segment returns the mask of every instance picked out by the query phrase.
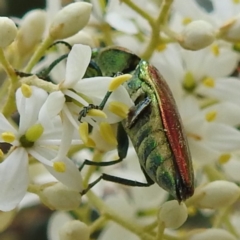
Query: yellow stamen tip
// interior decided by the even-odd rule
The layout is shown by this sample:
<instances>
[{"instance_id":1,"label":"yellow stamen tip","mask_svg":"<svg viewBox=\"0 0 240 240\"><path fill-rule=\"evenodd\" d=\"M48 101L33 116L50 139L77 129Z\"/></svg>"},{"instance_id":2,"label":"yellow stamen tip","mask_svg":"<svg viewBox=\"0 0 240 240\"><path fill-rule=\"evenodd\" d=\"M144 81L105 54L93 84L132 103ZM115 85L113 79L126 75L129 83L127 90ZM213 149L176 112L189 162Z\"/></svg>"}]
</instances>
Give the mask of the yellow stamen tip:
<instances>
[{"instance_id":1,"label":"yellow stamen tip","mask_svg":"<svg viewBox=\"0 0 240 240\"><path fill-rule=\"evenodd\" d=\"M213 88L215 86L215 82L213 78L207 77L209 78L205 78L203 81L203 85L207 86L205 87Z\"/></svg>"},{"instance_id":2,"label":"yellow stamen tip","mask_svg":"<svg viewBox=\"0 0 240 240\"><path fill-rule=\"evenodd\" d=\"M79 128L79 134L85 145L86 144L87 144L89 136L89 132L88 123L86 122L82 122L84 123L80 123Z\"/></svg>"},{"instance_id":3,"label":"yellow stamen tip","mask_svg":"<svg viewBox=\"0 0 240 240\"><path fill-rule=\"evenodd\" d=\"M182 19L182 24L185 25L190 24L188 23L192 22L192 19L188 17Z\"/></svg>"},{"instance_id":4,"label":"yellow stamen tip","mask_svg":"<svg viewBox=\"0 0 240 240\"><path fill-rule=\"evenodd\" d=\"M212 53L216 56L219 56L220 52L219 47L218 45L214 44L211 48Z\"/></svg>"},{"instance_id":5,"label":"yellow stamen tip","mask_svg":"<svg viewBox=\"0 0 240 240\"><path fill-rule=\"evenodd\" d=\"M116 146L117 146L118 143L112 128L110 124L106 122L102 122L101 124L100 122L100 133L102 137L105 141L111 145Z\"/></svg>"},{"instance_id":6,"label":"yellow stamen tip","mask_svg":"<svg viewBox=\"0 0 240 240\"><path fill-rule=\"evenodd\" d=\"M228 162L230 160L231 156L230 154L226 153L227 154L223 154L219 157L218 161L220 164L224 164Z\"/></svg>"},{"instance_id":7,"label":"yellow stamen tip","mask_svg":"<svg viewBox=\"0 0 240 240\"><path fill-rule=\"evenodd\" d=\"M102 110L96 109L90 109L87 114L87 115L96 117L100 117L107 118L107 116Z\"/></svg>"},{"instance_id":8,"label":"yellow stamen tip","mask_svg":"<svg viewBox=\"0 0 240 240\"><path fill-rule=\"evenodd\" d=\"M133 76L130 74L123 74L125 75L121 75L114 78L113 79L110 84L108 90L111 92L118 88L120 85L130 79Z\"/></svg>"},{"instance_id":9,"label":"yellow stamen tip","mask_svg":"<svg viewBox=\"0 0 240 240\"><path fill-rule=\"evenodd\" d=\"M240 2L240 0L232 0L234 4L239 4Z\"/></svg>"},{"instance_id":10,"label":"yellow stamen tip","mask_svg":"<svg viewBox=\"0 0 240 240\"><path fill-rule=\"evenodd\" d=\"M65 172L66 170L66 166L64 162L58 161L53 163L53 167L56 172Z\"/></svg>"},{"instance_id":11,"label":"yellow stamen tip","mask_svg":"<svg viewBox=\"0 0 240 240\"><path fill-rule=\"evenodd\" d=\"M206 121L211 122L215 120L217 115L217 112L215 111L210 111L212 112L208 112L205 116Z\"/></svg>"},{"instance_id":12,"label":"yellow stamen tip","mask_svg":"<svg viewBox=\"0 0 240 240\"><path fill-rule=\"evenodd\" d=\"M1 135L2 138L4 142L9 143L11 143L16 139L14 134L10 132L3 132Z\"/></svg>"},{"instance_id":13,"label":"yellow stamen tip","mask_svg":"<svg viewBox=\"0 0 240 240\"><path fill-rule=\"evenodd\" d=\"M114 101L113 101L109 103L109 111L110 111L115 114L124 119L125 118L126 118L128 114L129 108L128 106L120 102Z\"/></svg>"},{"instance_id":14,"label":"yellow stamen tip","mask_svg":"<svg viewBox=\"0 0 240 240\"><path fill-rule=\"evenodd\" d=\"M22 84L21 86L21 90L24 97L26 98L30 98L32 94L32 89L29 85L25 84Z\"/></svg>"}]
</instances>

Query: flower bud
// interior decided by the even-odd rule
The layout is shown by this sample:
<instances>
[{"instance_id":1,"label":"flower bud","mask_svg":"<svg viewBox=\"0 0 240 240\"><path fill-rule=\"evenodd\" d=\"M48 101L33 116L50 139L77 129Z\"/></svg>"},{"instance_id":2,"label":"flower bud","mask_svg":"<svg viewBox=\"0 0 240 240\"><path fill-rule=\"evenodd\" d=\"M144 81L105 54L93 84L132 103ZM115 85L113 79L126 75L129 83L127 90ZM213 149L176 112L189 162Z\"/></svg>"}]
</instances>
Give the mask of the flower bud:
<instances>
[{"instance_id":1,"label":"flower bud","mask_svg":"<svg viewBox=\"0 0 240 240\"><path fill-rule=\"evenodd\" d=\"M25 55L31 51L32 51L35 46L41 41L45 29L46 23L46 12L42 10L32 10L27 13L23 18L23 20L17 36L16 42L19 53L19 54L23 54Z\"/></svg>"},{"instance_id":2,"label":"flower bud","mask_svg":"<svg viewBox=\"0 0 240 240\"><path fill-rule=\"evenodd\" d=\"M190 240L223 240L238 240L235 237L225 230L223 229L217 229L211 228L213 229L209 229L201 231L192 235L189 239Z\"/></svg>"},{"instance_id":3,"label":"flower bud","mask_svg":"<svg viewBox=\"0 0 240 240\"><path fill-rule=\"evenodd\" d=\"M186 220L188 216L188 214L186 206L184 203L179 204L176 200L174 200L166 202L161 206L158 217L159 221L160 221L164 223L166 228L173 228L175 229L180 227Z\"/></svg>"},{"instance_id":4,"label":"flower bud","mask_svg":"<svg viewBox=\"0 0 240 240\"><path fill-rule=\"evenodd\" d=\"M222 25L219 30L219 35L229 40L234 41L240 41L240 14L236 16L236 17L229 20Z\"/></svg>"},{"instance_id":5,"label":"flower bud","mask_svg":"<svg viewBox=\"0 0 240 240\"><path fill-rule=\"evenodd\" d=\"M202 208L206 208L215 209L228 206L232 204L239 198L240 194L240 188L234 183L226 181L220 180L218 181L211 182L206 185L203 186L196 189L195 195L197 200L196 205L197 205Z\"/></svg>"},{"instance_id":6,"label":"flower bud","mask_svg":"<svg viewBox=\"0 0 240 240\"><path fill-rule=\"evenodd\" d=\"M88 226L84 223L78 220L73 220L68 222L60 229L59 234L60 240L77 240L75 239L82 240L88 240L90 236L90 231Z\"/></svg>"},{"instance_id":7,"label":"flower bud","mask_svg":"<svg viewBox=\"0 0 240 240\"><path fill-rule=\"evenodd\" d=\"M17 34L17 28L12 20L6 17L0 17L0 48L4 48L11 44L14 40Z\"/></svg>"},{"instance_id":8,"label":"flower bud","mask_svg":"<svg viewBox=\"0 0 240 240\"><path fill-rule=\"evenodd\" d=\"M199 50L206 47L211 44L214 40L215 39L215 35L213 27L208 23L202 20L198 20L192 22L188 24L182 32L178 40L179 44L184 48L190 50Z\"/></svg>"},{"instance_id":9,"label":"flower bud","mask_svg":"<svg viewBox=\"0 0 240 240\"><path fill-rule=\"evenodd\" d=\"M81 200L81 196L79 192L70 189L61 183L60 182L58 183L54 183L50 185L43 185L42 188L41 193L40 191L39 196L42 202L51 209L64 210L68 211L74 209L76 209L80 204Z\"/></svg>"},{"instance_id":10,"label":"flower bud","mask_svg":"<svg viewBox=\"0 0 240 240\"><path fill-rule=\"evenodd\" d=\"M83 28L87 24L89 20L92 7L92 5L88 3L84 2L77 2L68 5L61 10L57 14L54 18L50 27L49 33L50 37L54 40L67 38L74 35L75 34Z\"/></svg>"}]
</instances>

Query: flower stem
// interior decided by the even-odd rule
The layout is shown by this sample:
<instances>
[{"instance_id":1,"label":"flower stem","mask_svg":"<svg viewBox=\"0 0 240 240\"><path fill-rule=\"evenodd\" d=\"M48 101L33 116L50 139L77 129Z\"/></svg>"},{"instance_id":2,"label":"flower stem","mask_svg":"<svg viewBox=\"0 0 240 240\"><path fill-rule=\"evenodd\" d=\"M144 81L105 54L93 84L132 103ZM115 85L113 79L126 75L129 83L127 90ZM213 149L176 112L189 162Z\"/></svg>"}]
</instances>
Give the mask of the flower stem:
<instances>
[{"instance_id":1,"label":"flower stem","mask_svg":"<svg viewBox=\"0 0 240 240\"><path fill-rule=\"evenodd\" d=\"M159 43L160 41L160 32L162 27L166 25L166 23L173 0L164 0L161 7L160 12L158 16L154 22L149 22L149 25L150 23L152 29L152 33L151 38L145 51L142 55L142 58L148 60L152 55L155 49Z\"/></svg>"},{"instance_id":2,"label":"flower stem","mask_svg":"<svg viewBox=\"0 0 240 240\"><path fill-rule=\"evenodd\" d=\"M5 57L4 52L2 48L0 48L0 61L3 67L6 72L12 83L13 84L15 84L17 82L18 78L13 67L11 65L7 60Z\"/></svg>"},{"instance_id":3,"label":"flower stem","mask_svg":"<svg viewBox=\"0 0 240 240\"><path fill-rule=\"evenodd\" d=\"M162 240L163 238L163 236L165 228L165 224L163 222L159 221L158 223L158 227L157 231L156 240Z\"/></svg>"},{"instance_id":4,"label":"flower stem","mask_svg":"<svg viewBox=\"0 0 240 240\"><path fill-rule=\"evenodd\" d=\"M122 0L122 2L123 2L127 5L137 13L140 15L149 22L150 25L154 25L154 20L150 15L140 8L134 3L130 0Z\"/></svg>"},{"instance_id":5,"label":"flower stem","mask_svg":"<svg viewBox=\"0 0 240 240\"><path fill-rule=\"evenodd\" d=\"M43 89L48 92L58 91L59 89L58 85L54 84L50 82L45 81L38 78L37 76L33 75L34 76L27 77L22 79L21 82L22 83L24 83L28 85L32 85Z\"/></svg>"},{"instance_id":6,"label":"flower stem","mask_svg":"<svg viewBox=\"0 0 240 240\"><path fill-rule=\"evenodd\" d=\"M53 43L53 39L49 36L48 36L39 47L34 54L30 60L24 71L25 72L27 73L31 72L32 69L44 54L47 48Z\"/></svg>"},{"instance_id":7,"label":"flower stem","mask_svg":"<svg viewBox=\"0 0 240 240\"><path fill-rule=\"evenodd\" d=\"M104 226L108 219L107 220L106 216L102 215L104 216L101 216L95 221L93 223L90 227L90 232L91 234L95 232L100 229L100 228Z\"/></svg>"}]
</instances>

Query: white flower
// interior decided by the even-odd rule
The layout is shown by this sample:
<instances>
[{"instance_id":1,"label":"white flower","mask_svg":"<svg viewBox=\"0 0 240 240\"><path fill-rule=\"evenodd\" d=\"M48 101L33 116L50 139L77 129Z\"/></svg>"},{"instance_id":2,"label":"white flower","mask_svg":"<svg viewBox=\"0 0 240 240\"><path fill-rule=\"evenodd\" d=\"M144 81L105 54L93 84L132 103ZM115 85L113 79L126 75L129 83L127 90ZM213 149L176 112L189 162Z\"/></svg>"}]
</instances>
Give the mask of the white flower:
<instances>
[{"instance_id":1,"label":"white flower","mask_svg":"<svg viewBox=\"0 0 240 240\"><path fill-rule=\"evenodd\" d=\"M79 44L75 44L69 54L67 61L66 72L65 80L59 83L59 88L64 95L66 95L61 97L64 98L70 99L64 103L63 111L63 119L64 117L63 126L64 128L63 133L65 141L61 146L62 151L62 155L65 155L71 141L72 136L74 129L78 129L79 122L78 119L79 113L83 108L79 106L88 106L90 102L95 105L99 105L102 101L104 97L108 90L108 87L111 82L113 78L109 77L95 77L82 79L88 66L91 58L91 47ZM106 106L103 110L107 116L107 120L110 124L118 122L122 120L122 118L112 113L108 109L108 105L113 101L120 101L129 107L133 105L133 103L128 94L126 90L123 86L119 86L112 94L107 102ZM92 126L97 126L98 119L96 117L93 121L92 117L87 117L83 120L89 122ZM91 102L86 101L86 96Z\"/></svg>"},{"instance_id":2,"label":"white flower","mask_svg":"<svg viewBox=\"0 0 240 240\"><path fill-rule=\"evenodd\" d=\"M0 116L0 142L9 142L12 146L11 152L0 165L0 179L2 183L0 187L0 209L3 211L8 211L16 207L17 205L25 195L28 185L28 160L30 155L41 162L48 170L52 175L64 184L73 189L81 191L81 176L78 170L72 162L64 156L55 160L52 160L57 156L57 152L50 148L60 144L61 140L61 133L62 129L60 123L60 118L56 116L61 110L63 106L63 103L60 92L54 92L48 97L47 93L41 89L32 86L32 93L29 98L25 98L20 89L17 90L16 95L17 108L20 116L19 128L17 131L1 113Z\"/></svg>"}]
</instances>

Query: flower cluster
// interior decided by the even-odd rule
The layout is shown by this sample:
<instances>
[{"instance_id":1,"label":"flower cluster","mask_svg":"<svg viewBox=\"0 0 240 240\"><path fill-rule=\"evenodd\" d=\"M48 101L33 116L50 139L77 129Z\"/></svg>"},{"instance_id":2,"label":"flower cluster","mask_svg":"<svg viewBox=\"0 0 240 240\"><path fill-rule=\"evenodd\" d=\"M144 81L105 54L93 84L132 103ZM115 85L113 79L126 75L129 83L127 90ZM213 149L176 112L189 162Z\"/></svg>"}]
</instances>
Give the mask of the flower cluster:
<instances>
[{"instance_id":1,"label":"flower cluster","mask_svg":"<svg viewBox=\"0 0 240 240\"><path fill-rule=\"evenodd\" d=\"M62 8L60 0L48 0L46 10L31 10L21 19L0 18L0 67L1 74L0 97L1 106L0 119L0 213L1 219L13 218L20 209L40 202L50 209L55 211L48 222L48 236L50 240L97 239L139 239L154 240L172 239L201 240L214 239L235 240L240 238L239 224L240 216L238 206L240 195L240 133L239 56L240 27L239 20L240 2L228 0L210 0L200 5L201 1L181 0L146 1L142 0L76 1ZM152 84L143 84L146 73L141 70L131 92L127 81L135 76L141 58L157 68L160 76L165 79L172 93L179 111L187 143L179 142L176 147L181 149L181 145L189 145L193 169L184 162L169 162L163 173L159 173L146 163L147 173L142 172L137 155L143 155L147 158L155 144L164 143L169 129L161 129L161 116L139 128L139 132L146 130L146 125L159 125L156 129L162 131L163 139L156 139L154 144L148 140L149 147L142 146L143 139L138 140L140 147L128 142L123 129L141 121L142 116L149 113L149 103L154 109L156 100L161 109L169 108L170 104L164 105L167 96L158 96ZM195 187L194 194L183 202L181 198L172 201L170 194L156 185L144 188L123 185L144 185L146 174L166 175L178 164L188 171L194 171L195 178L190 180ZM169 185L176 185L176 192L182 194L182 181L188 173L175 169L176 175ZM148 96L142 103L142 97L150 88L155 94L151 100ZM1 231L5 230L12 222L3 220ZM34 202L30 200L31 193L38 198ZM157 165L167 165L158 159ZM92 215L97 212L98 216L93 220ZM160 156L166 153L159 150ZM206 223L199 222L204 218ZM163 119L169 122L173 119Z\"/></svg>"}]
</instances>

